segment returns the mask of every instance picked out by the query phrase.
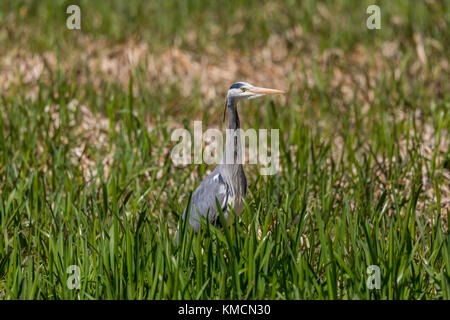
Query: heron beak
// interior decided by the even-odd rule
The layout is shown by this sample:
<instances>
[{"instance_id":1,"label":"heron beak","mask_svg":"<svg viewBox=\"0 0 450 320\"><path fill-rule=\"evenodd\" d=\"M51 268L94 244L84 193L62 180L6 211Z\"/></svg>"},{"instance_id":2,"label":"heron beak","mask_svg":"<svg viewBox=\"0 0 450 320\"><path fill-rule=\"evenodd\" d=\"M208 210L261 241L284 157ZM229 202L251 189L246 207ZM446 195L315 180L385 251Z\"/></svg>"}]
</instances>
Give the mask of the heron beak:
<instances>
[{"instance_id":1,"label":"heron beak","mask_svg":"<svg viewBox=\"0 0 450 320\"><path fill-rule=\"evenodd\" d=\"M284 91L280 90L267 88L257 87L253 87L248 90L248 91L255 94L259 95L268 94L281 94L285 93Z\"/></svg>"}]
</instances>

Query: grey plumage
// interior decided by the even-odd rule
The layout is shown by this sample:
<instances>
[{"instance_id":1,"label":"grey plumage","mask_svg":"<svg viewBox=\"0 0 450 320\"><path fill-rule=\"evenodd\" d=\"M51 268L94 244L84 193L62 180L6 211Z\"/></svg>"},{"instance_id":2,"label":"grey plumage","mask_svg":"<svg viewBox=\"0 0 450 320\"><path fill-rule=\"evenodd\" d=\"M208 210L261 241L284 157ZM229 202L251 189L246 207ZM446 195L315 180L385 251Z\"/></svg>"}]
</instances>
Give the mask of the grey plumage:
<instances>
[{"instance_id":1,"label":"grey plumage","mask_svg":"<svg viewBox=\"0 0 450 320\"><path fill-rule=\"evenodd\" d=\"M218 201L227 223L231 208L238 214L239 214L243 206L243 199L246 194L247 182L241 162L242 155L240 133L240 125L237 107L237 103L239 99L258 97L268 93L282 93L282 91L273 89L259 88L244 82L237 82L231 86L228 92L225 107L225 112L228 108L228 131L226 137L225 149L222 162L201 182L192 195L189 216L189 223L196 233L200 227L200 216L207 218L210 223L214 223L219 219L219 214L216 201ZM187 206L183 211L182 219L186 220ZM177 232L176 239L178 243L179 232Z\"/></svg>"},{"instance_id":2,"label":"grey plumage","mask_svg":"<svg viewBox=\"0 0 450 320\"><path fill-rule=\"evenodd\" d=\"M194 192L192 196L189 217L190 226L197 232L200 226L200 218L199 214L208 219L211 224L215 223L219 217L219 213L217 210L216 198L218 202L226 220L228 220L229 210L230 210L229 206L234 201L236 201L236 197L245 196L246 182L245 174L242 176L240 184L242 189L239 191L232 187L230 183L227 183L222 172L223 166L220 165L203 180ZM188 206L184 210L182 218L185 220Z\"/></svg>"},{"instance_id":3,"label":"grey plumage","mask_svg":"<svg viewBox=\"0 0 450 320\"><path fill-rule=\"evenodd\" d=\"M242 208L244 195L245 197L247 184L242 165L239 160L241 149L240 145L239 128L239 119L237 111L237 100L232 101L227 101L227 105L229 113L229 120L228 129L231 129L233 134L227 137L224 158L220 164L201 182L192 195L189 216L189 223L196 233L200 227L200 215L207 219L212 224L219 220L219 213L217 210L216 198L219 203L226 221L228 221L229 213L232 207L238 215ZM226 159L227 152L230 152L232 159L231 163L226 163ZM187 205L183 212L182 219L184 220L187 215ZM178 240L178 231L177 233L177 242Z\"/></svg>"}]
</instances>

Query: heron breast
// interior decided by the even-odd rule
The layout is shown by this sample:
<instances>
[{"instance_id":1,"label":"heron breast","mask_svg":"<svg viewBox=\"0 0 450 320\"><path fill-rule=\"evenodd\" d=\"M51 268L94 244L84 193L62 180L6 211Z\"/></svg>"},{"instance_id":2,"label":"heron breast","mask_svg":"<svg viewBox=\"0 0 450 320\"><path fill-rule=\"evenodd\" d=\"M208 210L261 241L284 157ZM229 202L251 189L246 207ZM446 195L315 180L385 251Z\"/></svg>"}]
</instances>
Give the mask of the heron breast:
<instances>
[{"instance_id":1,"label":"heron breast","mask_svg":"<svg viewBox=\"0 0 450 320\"><path fill-rule=\"evenodd\" d=\"M227 202L228 211L230 207L234 210L234 212L238 215L242 212L243 206L242 198L240 196L230 195L228 198L228 204Z\"/></svg>"}]
</instances>

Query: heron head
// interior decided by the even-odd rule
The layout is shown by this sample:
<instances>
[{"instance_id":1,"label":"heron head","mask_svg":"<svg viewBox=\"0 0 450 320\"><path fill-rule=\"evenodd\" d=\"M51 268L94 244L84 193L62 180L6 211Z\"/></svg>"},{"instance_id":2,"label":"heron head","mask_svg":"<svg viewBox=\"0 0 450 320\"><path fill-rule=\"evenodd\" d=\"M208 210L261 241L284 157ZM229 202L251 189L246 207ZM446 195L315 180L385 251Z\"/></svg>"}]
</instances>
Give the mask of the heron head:
<instances>
[{"instance_id":1,"label":"heron head","mask_svg":"<svg viewBox=\"0 0 450 320\"><path fill-rule=\"evenodd\" d=\"M248 83L244 82L236 82L228 89L227 99L251 99L263 96L267 94L280 94L284 93L284 91L273 89L258 87L256 87Z\"/></svg>"}]
</instances>

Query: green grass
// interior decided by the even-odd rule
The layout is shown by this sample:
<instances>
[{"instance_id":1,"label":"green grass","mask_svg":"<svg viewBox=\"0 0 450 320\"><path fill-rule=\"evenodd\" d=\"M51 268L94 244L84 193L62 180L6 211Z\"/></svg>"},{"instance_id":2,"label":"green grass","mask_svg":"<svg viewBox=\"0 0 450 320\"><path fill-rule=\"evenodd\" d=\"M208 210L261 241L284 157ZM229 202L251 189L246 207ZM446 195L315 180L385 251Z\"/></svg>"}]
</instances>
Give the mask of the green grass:
<instances>
[{"instance_id":1,"label":"green grass","mask_svg":"<svg viewBox=\"0 0 450 320\"><path fill-rule=\"evenodd\" d=\"M345 50L351 50L356 45L372 46L394 38L400 40L400 45L405 48L411 45L410 41L415 32L424 32L431 35L443 45L447 45L450 40L450 34L445 29L450 19L450 1L418 1L412 5L409 0L391 1L375 1L382 8L382 31L370 33L364 32L367 17L366 8L375 2L369 0L354 2L345 0L316 2L311 0L300 1L288 0L282 3L270 2L263 4L256 0L247 0L209 1L205 0L185 1L146 1L130 0L125 4L119 0L96 2L85 0L74 1L62 0L46 0L37 2L32 0L19 0L15 1L3 1L0 5L0 16L12 43L31 44L34 50L69 50L80 44L73 36L74 32L65 28L67 5L78 4L81 9L83 34L92 37L105 37L112 41L124 41L132 36L142 38L154 49L178 43L183 47L195 50L204 50L213 44L228 48L235 48L252 52L253 45L267 42L270 36L275 34L286 37L287 30L300 23L305 34L302 41L311 36L317 37L321 49L336 47ZM242 25L241 32L233 31L236 25ZM188 38L191 31L197 33L194 39ZM393 23L394 18L399 18L399 22ZM14 28L23 24L28 27Z\"/></svg>"},{"instance_id":2,"label":"green grass","mask_svg":"<svg viewBox=\"0 0 450 320\"><path fill-rule=\"evenodd\" d=\"M176 86L146 83L143 69L134 69L127 88L111 81L97 86L94 74L81 83L72 70L54 69L51 78L35 82L38 94L34 99L27 96L29 85L21 83L0 96L0 299L450 299L450 244L448 210L441 207L448 196L449 152L440 150L441 141L448 141L450 97L449 78L429 71L443 59L449 61L449 2L435 2L386 4L385 30L366 37L360 25L365 25L365 4L352 7L345 1L325 1L321 4L337 16L328 23L314 24L312 19L318 12L312 1L288 2L277 12L258 11L256 0L238 5L236 1L225 1L226 11L213 2L197 1L183 7L182 0L140 5L132 0L130 6L93 5L91 1L80 1L88 15L102 15L98 29L86 19L82 25L89 37L105 37L114 44L137 32L156 49L171 45L177 34L193 27L201 40L195 45L184 39L180 46L199 55L215 36L207 17L215 17L220 32L216 44L221 48L255 51L274 33L281 35L295 22L301 21L306 40L314 38L320 49L337 47L351 53L357 43L374 52L386 41L397 41L402 66L399 77L394 77L388 68L383 68L368 89L353 83L351 87L354 98L346 101L333 85L333 69L320 66L320 57L313 56L315 84L296 83L285 99L255 100L240 107L241 123L244 128L280 128L281 173L271 176L260 176L256 166L245 165L250 190L241 217L233 216L229 227L219 229L206 223L200 234L183 233L179 245L175 241L175 232L190 194L210 167L202 164L176 168L170 160L171 136L174 122L191 130L195 119L206 119L209 127L219 126L224 99L208 104L195 86L189 97L183 97ZM27 44L32 51L71 51L73 35L63 29L65 16L56 14L68 1L42 2L17 1L0 3L0 17L20 17L20 7L28 8L18 27L5 38L11 49L26 40L26 26L42 32ZM419 31L442 45L428 56L429 70L421 77L409 72L417 58L412 34ZM366 286L369 265L381 267L381 289L372 291ZM81 289L68 289L68 266L78 265L81 272ZM242 37L227 37L225 30L237 21L245 21L246 31ZM104 119L105 123L91 133L79 130L88 121ZM370 88L375 95L367 111L359 94L366 94ZM405 22L396 28L388 21L396 14ZM349 73L360 71L342 61L342 68ZM345 30L337 31L334 26L348 20ZM294 55L302 51L294 45L288 51ZM369 57L368 68L377 64L373 55ZM430 157L422 150L431 143ZM85 115L83 105L93 114ZM193 18L199 23L190 27ZM81 154L74 151L81 145ZM433 129L429 138L427 128Z\"/></svg>"}]
</instances>

